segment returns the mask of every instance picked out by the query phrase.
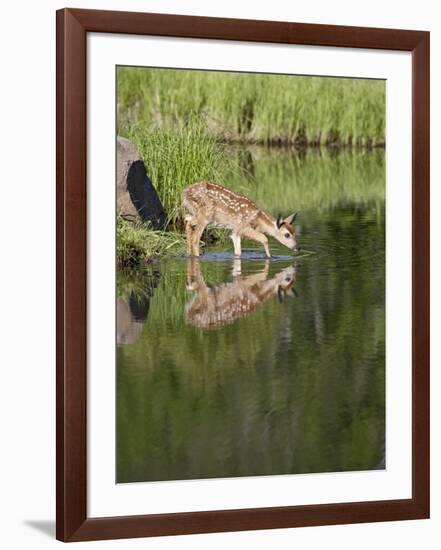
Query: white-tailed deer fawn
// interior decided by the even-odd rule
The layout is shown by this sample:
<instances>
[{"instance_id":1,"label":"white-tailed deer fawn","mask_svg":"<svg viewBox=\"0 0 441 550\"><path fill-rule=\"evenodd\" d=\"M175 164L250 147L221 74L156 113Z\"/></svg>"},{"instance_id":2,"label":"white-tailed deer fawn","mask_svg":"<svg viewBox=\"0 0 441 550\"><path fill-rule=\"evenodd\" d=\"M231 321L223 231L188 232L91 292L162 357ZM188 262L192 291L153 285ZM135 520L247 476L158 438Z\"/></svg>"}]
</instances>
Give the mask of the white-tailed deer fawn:
<instances>
[{"instance_id":1,"label":"white-tailed deer fawn","mask_svg":"<svg viewBox=\"0 0 441 550\"><path fill-rule=\"evenodd\" d=\"M294 251L300 250L297 245L295 229L293 223L297 214L293 214L284 219L280 216L275 218L266 212L258 208L252 201L242 194L234 192L221 185L206 181L202 181L191 185L184 190L182 197L184 206L190 213L185 219L187 244L187 252L189 256L199 256L200 240L205 227L209 224L230 229L233 243L235 256L241 256L241 237L257 241L264 246L266 256L271 257L266 235L272 236L285 246Z\"/></svg>"},{"instance_id":2,"label":"white-tailed deer fawn","mask_svg":"<svg viewBox=\"0 0 441 550\"><path fill-rule=\"evenodd\" d=\"M261 305L276 295L281 302L286 295L297 295L295 291L296 277L296 266L288 266L268 280L269 268L268 260L264 268L261 272L248 275L241 275L240 259L236 259L233 271L233 281L208 287L200 270L200 260L196 258L190 258L187 263L187 289L196 293L190 302L185 305L185 317L186 321L197 327L207 329L215 329L232 323L238 319L248 315L254 311Z\"/></svg>"}]
</instances>

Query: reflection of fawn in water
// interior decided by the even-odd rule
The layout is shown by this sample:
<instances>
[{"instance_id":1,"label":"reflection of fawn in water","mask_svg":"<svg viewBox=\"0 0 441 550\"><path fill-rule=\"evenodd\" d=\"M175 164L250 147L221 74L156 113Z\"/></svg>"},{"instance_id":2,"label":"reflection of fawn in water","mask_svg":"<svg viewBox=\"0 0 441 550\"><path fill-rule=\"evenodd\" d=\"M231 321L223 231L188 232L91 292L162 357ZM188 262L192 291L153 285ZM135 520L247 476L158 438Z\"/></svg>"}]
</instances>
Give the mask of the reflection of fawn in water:
<instances>
[{"instance_id":1,"label":"reflection of fawn in water","mask_svg":"<svg viewBox=\"0 0 441 550\"><path fill-rule=\"evenodd\" d=\"M238 319L248 315L277 294L281 302L285 295L296 295L295 289L296 277L296 266L288 266L268 280L269 261L266 262L263 270L255 274L241 275L241 259L234 260L233 269L233 281L208 287L201 272L199 259L193 258L187 260L187 289L195 292L195 296L185 305L185 317L186 321L200 328L213 329L232 323Z\"/></svg>"}]
</instances>

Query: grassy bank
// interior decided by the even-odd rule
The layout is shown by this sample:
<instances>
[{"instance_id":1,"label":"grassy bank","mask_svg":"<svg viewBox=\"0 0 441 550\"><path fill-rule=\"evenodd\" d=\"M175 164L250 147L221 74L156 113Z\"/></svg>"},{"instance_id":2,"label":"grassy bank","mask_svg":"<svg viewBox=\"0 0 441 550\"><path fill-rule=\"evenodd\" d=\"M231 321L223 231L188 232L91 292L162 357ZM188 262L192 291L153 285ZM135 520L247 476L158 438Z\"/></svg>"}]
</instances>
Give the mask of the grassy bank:
<instances>
[{"instance_id":1,"label":"grassy bank","mask_svg":"<svg viewBox=\"0 0 441 550\"><path fill-rule=\"evenodd\" d=\"M119 67L117 75L118 119L118 133L126 134L135 124L145 129L154 127L167 129L185 126L189 119L196 117L202 121L208 133L217 139L230 142L295 144L377 146L385 143L385 82L380 80L352 79L244 73L228 73L205 71Z\"/></svg>"},{"instance_id":2,"label":"grassy bank","mask_svg":"<svg viewBox=\"0 0 441 550\"><path fill-rule=\"evenodd\" d=\"M117 245L116 250L117 262L119 266L127 266L139 263L157 256L162 256L166 254L179 254L184 252L185 248L185 240L182 234L174 232L168 232L154 231L144 224L131 222L119 217L117 220Z\"/></svg>"}]
</instances>

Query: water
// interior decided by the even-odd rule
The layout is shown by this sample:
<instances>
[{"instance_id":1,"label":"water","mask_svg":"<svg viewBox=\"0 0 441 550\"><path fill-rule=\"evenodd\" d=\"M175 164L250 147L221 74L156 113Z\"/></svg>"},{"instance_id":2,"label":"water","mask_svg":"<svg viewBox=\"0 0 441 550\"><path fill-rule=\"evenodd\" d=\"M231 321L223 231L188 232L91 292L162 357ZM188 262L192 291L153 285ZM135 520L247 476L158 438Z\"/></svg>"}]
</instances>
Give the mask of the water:
<instances>
[{"instance_id":1,"label":"water","mask_svg":"<svg viewBox=\"0 0 441 550\"><path fill-rule=\"evenodd\" d=\"M248 194L270 210L272 202L284 204L280 192L302 172L312 175L315 188L303 202L296 225L303 254L293 259L288 250L271 240L272 260L265 260L262 248L245 242L242 261L233 260L231 243L209 247L200 261L183 258L165 259L139 269L118 273L117 418L117 482L126 482L381 469L385 467L385 265L384 155L380 152L319 157L314 155L301 159L296 154L279 152L251 154L253 176L249 181ZM341 192L351 184L351 193Z\"/></svg>"}]
</instances>

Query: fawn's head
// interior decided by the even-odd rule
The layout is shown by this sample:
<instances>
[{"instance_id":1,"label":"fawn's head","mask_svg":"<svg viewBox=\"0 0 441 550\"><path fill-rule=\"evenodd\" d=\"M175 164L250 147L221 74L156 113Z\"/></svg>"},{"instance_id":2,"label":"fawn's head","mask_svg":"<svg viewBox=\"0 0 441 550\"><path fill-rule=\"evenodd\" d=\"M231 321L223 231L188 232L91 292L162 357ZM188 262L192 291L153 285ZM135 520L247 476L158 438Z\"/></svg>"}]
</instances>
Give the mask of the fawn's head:
<instances>
[{"instance_id":1,"label":"fawn's head","mask_svg":"<svg viewBox=\"0 0 441 550\"><path fill-rule=\"evenodd\" d=\"M279 215L275 223L275 230L274 237L282 244L294 251L301 250L297 243L296 236L295 228L293 224L296 218L297 212L285 218Z\"/></svg>"}]
</instances>

